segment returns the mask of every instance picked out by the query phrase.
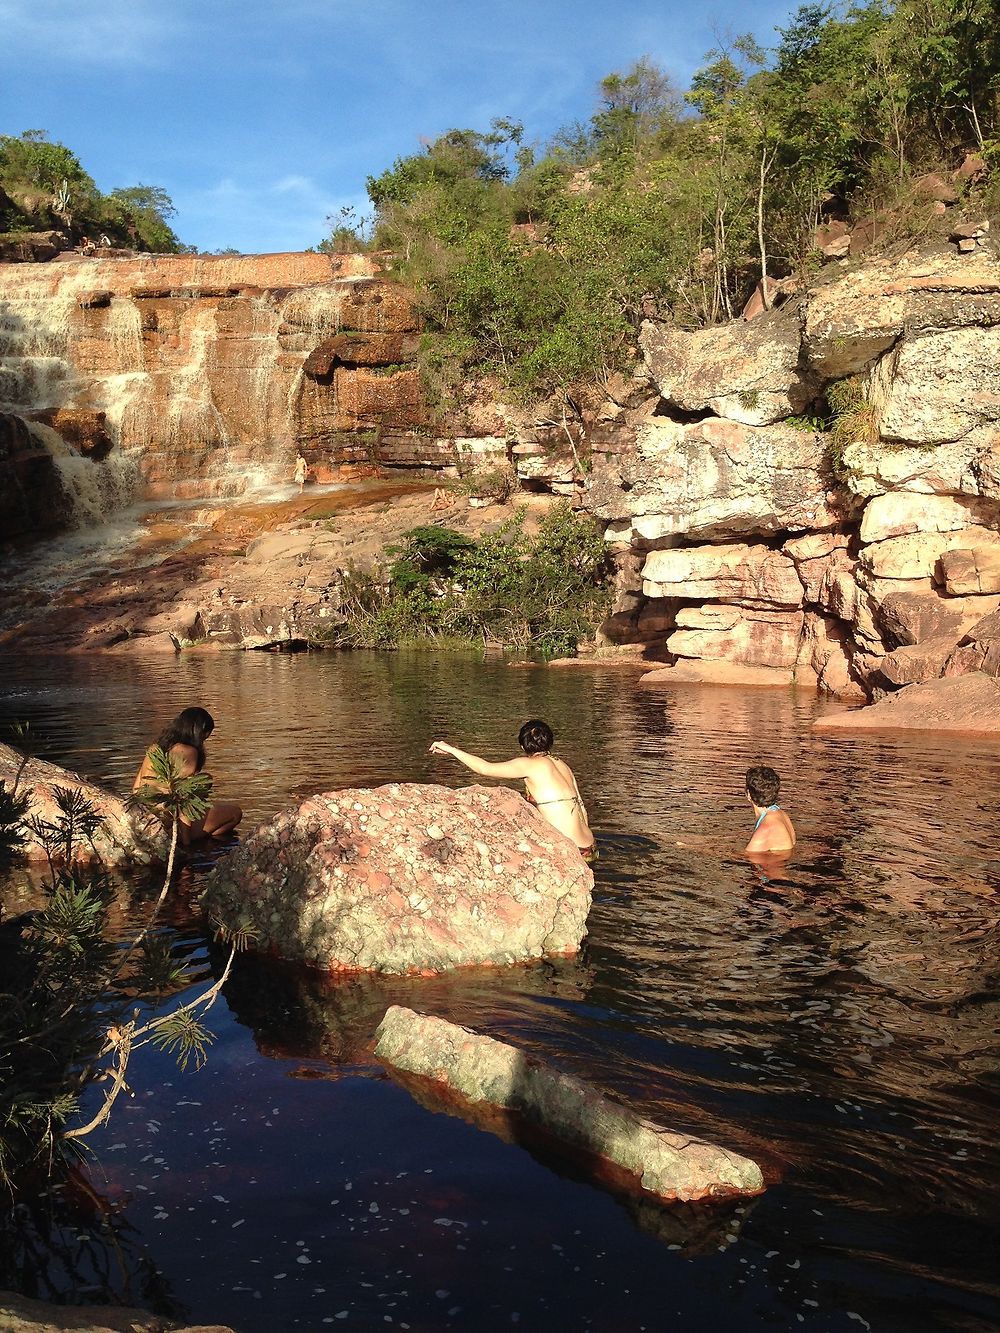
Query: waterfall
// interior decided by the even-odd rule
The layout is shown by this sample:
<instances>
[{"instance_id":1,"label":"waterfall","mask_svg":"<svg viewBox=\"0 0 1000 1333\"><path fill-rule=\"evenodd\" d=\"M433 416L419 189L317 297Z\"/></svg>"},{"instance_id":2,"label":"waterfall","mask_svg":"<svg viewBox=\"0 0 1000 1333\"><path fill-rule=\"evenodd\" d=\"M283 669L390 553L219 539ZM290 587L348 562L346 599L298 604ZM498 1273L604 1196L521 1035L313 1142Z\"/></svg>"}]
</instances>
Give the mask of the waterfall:
<instances>
[{"instance_id":1,"label":"waterfall","mask_svg":"<svg viewBox=\"0 0 1000 1333\"><path fill-rule=\"evenodd\" d=\"M71 525L77 528L100 525L132 501L136 487L137 471L134 459L119 450L114 450L100 463L78 453L54 429L37 422L28 422L30 434L45 448L52 461L69 506Z\"/></svg>"}]
</instances>

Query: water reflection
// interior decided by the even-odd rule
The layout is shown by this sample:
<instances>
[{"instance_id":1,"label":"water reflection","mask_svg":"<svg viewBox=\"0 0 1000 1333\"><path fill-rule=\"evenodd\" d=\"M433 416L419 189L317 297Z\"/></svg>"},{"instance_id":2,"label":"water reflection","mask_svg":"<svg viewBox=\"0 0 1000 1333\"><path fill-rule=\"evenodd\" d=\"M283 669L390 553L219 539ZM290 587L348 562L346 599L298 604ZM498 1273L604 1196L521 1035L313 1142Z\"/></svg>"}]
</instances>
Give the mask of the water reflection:
<instances>
[{"instance_id":1,"label":"water reflection","mask_svg":"<svg viewBox=\"0 0 1000 1333\"><path fill-rule=\"evenodd\" d=\"M997 935L1000 864L995 847L1000 749L971 739L814 735L815 697L790 691L640 687L629 673L508 669L499 663L400 654L285 658L248 655L156 661L10 664L0 705L6 717L31 721L38 752L126 789L145 744L179 708L199 702L218 718L211 763L221 789L243 799L248 825L297 796L329 787L396 780L461 783L465 778L426 755L427 738L442 733L487 755L506 755L525 716L546 716L581 783L602 847L587 948L575 962L427 980L329 980L260 959L243 958L228 985L218 1044L193 1096L173 1088L155 1140L132 1140L128 1113L109 1129L117 1186L157 1238L156 1256L198 1316L255 1330L314 1325L311 1282L332 1291L344 1266L369 1275L385 1261L372 1230L391 1204L396 1220L387 1233L426 1256L407 1267L405 1308L415 1327L447 1326L433 1291L463 1289L464 1318L482 1327L554 1325L543 1293L557 1294L564 1327L654 1328L679 1315L738 1329L797 1323L842 1330L849 1310L881 1330L985 1326L1000 1313L995 1267L1000 1164L994 1133L1000 1060ZM598 1192L508 1155L515 1150L423 1109L387 1081L369 1053L373 1031L388 1003L410 1004L515 1042L629 1102L649 1118L714 1139L764 1162L777 1185L694 1266L671 1273L667 1303L656 1268L678 1235L655 1242ZM742 776L754 761L778 768L800 843L781 874L764 874L737 854L750 833ZM193 1188L239 1200L247 1219L209 1274L191 1276L199 1250L182 1219ZM314 1260L274 1306L246 1263L303 1239ZM377 1216L359 1209L334 1226L326 1205L305 1206L318 1188L341 1200L345 1171L379 1183ZM143 1210L152 1152L170 1166L178 1223ZM366 1287L352 1287L336 1307L376 1322L388 1311ZM182 885L175 928L186 949L204 948ZM195 1153L204 1122L218 1139L207 1167ZM269 1129L244 1099L250 1082L267 1101ZM518 1253L512 1274L495 1265L499 1236ZM156 1061L136 1068L136 1081L175 1077ZM336 1258L316 1259L320 1235L337 1235Z\"/></svg>"}]
</instances>

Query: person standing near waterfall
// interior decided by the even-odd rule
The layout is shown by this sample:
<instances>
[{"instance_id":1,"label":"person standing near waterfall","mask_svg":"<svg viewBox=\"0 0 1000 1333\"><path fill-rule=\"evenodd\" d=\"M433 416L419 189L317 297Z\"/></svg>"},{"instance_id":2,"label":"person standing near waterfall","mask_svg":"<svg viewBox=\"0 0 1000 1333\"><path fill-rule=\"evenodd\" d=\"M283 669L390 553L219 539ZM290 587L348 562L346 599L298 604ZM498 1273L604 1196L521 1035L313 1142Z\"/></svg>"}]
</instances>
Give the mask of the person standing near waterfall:
<instances>
[{"instance_id":1,"label":"person standing near waterfall","mask_svg":"<svg viewBox=\"0 0 1000 1333\"><path fill-rule=\"evenodd\" d=\"M303 491L304 485L308 475L308 465L302 454L298 453L295 465L294 474L294 480L298 485L300 493Z\"/></svg>"}]
</instances>

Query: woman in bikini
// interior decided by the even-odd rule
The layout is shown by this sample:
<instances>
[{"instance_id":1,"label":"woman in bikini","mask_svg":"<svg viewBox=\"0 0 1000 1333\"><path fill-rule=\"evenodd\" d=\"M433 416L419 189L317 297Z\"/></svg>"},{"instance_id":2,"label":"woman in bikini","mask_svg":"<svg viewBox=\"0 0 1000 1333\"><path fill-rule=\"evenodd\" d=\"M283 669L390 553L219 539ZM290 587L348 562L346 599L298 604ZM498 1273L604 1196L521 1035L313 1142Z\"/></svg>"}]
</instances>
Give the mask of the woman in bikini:
<instances>
[{"instance_id":1,"label":"woman in bikini","mask_svg":"<svg viewBox=\"0 0 1000 1333\"><path fill-rule=\"evenodd\" d=\"M523 725L517 737L524 756L499 763L491 762L461 750L444 741L434 741L429 748L432 754L452 756L475 773L490 777L523 779L527 798L551 825L573 841L588 859L595 854L595 839L588 823L588 817L572 771L566 763L550 754L554 739L552 729L543 721L534 718Z\"/></svg>"},{"instance_id":2,"label":"woman in bikini","mask_svg":"<svg viewBox=\"0 0 1000 1333\"><path fill-rule=\"evenodd\" d=\"M154 745L170 756L178 773L183 777L202 772L205 761L204 743L214 730L214 720L205 708L194 707L183 710L164 730ZM179 842L183 847L202 837L223 838L233 831L242 818L242 809L234 803L216 802L201 819L191 821L181 818L179 825ZM133 791L145 787L162 788L154 773L148 751L133 783Z\"/></svg>"}]
</instances>

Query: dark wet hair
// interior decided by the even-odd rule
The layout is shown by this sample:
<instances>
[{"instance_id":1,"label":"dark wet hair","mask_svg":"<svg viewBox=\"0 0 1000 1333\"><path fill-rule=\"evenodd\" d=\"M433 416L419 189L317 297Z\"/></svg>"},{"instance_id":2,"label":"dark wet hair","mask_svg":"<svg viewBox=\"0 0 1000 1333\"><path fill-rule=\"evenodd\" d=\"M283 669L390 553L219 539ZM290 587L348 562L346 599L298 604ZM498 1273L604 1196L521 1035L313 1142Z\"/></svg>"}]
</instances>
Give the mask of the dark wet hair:
<instances>
[{"instance_id":1,"label":"dark wet hair","mask_svg":"<svg viewBox=\"0 0 1000 1333\"><path fill-rule=\"evenodd\" d=\"M201 770L205 763L204 743L214 729L214 718L202 707L192 707L183 710L161 733L155 744L167 754L173 745L182 744L195 748L198 753L197 771Z\"/></svg>"},{"instance_id":2,"label":"dark wet hair","mask_svg":"<svg viewBox=\"0 0 1000 1333\"><path fill-rule=\"evenodd\" d=\"M746 790L753 803L760 807L766 807L776 803L780 788L780 778L778 774L773 768L763 765L757 765L748 769L746 775Z\"/></svg>"},{"instance_id":3,"label":"dark wet hair","mask_svg":"<svg viewBox=\"0 0 1000 1333\"><path fill-rule=\"evenodd\" d=\"M550 727L543 721L539 719L533 719L526 722L520 729L518 736L519 745L526 754L547 753L551 750L554 742L554 736Z\"/></svg>"}]
</instances>

